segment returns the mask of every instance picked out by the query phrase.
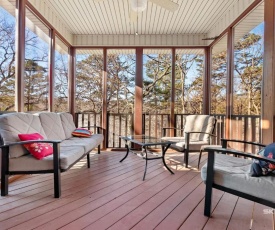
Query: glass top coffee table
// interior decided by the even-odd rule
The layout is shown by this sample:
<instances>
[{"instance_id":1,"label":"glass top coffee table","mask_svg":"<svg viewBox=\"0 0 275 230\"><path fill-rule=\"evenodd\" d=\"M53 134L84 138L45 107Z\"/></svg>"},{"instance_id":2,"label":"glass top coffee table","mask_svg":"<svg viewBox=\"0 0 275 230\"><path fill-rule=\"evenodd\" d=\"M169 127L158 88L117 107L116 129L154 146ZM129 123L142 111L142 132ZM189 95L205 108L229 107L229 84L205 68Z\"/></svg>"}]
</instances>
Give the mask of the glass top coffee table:
<instances>
[{"instance_id":1,"label":"glass top coffee table","mask_svg":"<svg viewBox=\"0 0 275 230\"><path fill-rule=\"evenodd\" d=\"M143 179L144 181L147 169L147 161L149 160L162 159L164 165L171 174L175 174L174 173L167 165L165 161L165 154L170 145L174 143L175 142L164 140L160 138L142 135L133 135L131 136L120 136L119 138L125 141L125 145L127 150L126 154L123 159L120 160L120 162L124 161L127 157L130 151L129 145L130 143L134 143L141 146L144 151L140 154L146 161L145 165L145 169ZM151 154L154 156L149 156L149 154L151 155L148 149L146 149L150 146L154 146L156 145L160 145L162 150L161 155L162 156L158 156L154 154Z\"/></svg>"}]
</instances>

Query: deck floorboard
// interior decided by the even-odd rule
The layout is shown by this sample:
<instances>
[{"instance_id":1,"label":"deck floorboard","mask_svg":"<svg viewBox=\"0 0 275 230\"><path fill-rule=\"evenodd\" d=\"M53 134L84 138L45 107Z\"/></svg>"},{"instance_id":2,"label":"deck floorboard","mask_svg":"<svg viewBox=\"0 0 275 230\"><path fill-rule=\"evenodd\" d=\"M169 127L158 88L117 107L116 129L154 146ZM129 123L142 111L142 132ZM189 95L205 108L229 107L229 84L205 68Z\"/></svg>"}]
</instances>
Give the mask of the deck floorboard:
<instances>
[{"instance_id":1,"label":"deck floorboard","mask_svg":"<svg viewBox=\"0 0 275 230\"><path fill-rule=\"evenodd\" d=\"M33 175L26 175L10 184L8 196L0 198L0 230L11 229L15 230L42 229L47 230L60 229L64 230L83 229L106 229L121 230L125 229L146 230L155 229L159 230L190 229L227 229L231 230L238 229L249 229L254 208L252 229L273 229L273 214L264 214L264 210L269 208L218 190L213 189L212 217L208 218L203 215L205 186L200 177L200 172L197 168L198 153L190 153L189 168L182 167L183 155L172 152L167 154L167 164L175 172L174 176L165 168L160 160L149 161L145 182L142 180L145 164L144 160L131 153L122 163L118 162L126 153L121 151L104 151L99 155L95 153L91 154L91 166L88 170L85 158L67 172L61 174L62 196L58 199L53 198L53 174ZM207 154L203 153L201 166L206 162Z\"/></svg>"}]
</instances>

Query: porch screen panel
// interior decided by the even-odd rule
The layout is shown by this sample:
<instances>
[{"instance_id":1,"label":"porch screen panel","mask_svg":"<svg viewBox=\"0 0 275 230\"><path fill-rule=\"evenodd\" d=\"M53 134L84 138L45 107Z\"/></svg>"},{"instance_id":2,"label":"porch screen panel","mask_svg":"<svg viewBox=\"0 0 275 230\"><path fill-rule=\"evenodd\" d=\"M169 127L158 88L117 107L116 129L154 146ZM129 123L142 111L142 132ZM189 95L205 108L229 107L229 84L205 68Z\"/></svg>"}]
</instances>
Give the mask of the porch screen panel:
<instances>
[{"instance_id":1,"label":"porch screen panel","mask_svg":"<svg viewBox=\"0 0 275 230\"><path fill-rule=\"evenodd\" d=\"M133 129L132 125L133 121L134 104L135 88L136 60L136 49L107 49L107 101L108 123L108 137L109 135L108 143L108 147L120 147L125 144L122 143L118 136L121 135L129 135L133 133Z\"/></svg>"},{"instance_id":2,"label":"porch screen panel","mask_svg":"<svg viewBox=\"0 0 275 230\"><path fill-rule=\"evenodd\" d=\"M204 49L176 49L176 59L175 92L175 114L201 114L203 107L203 88L204 66Z\"/></svg>"},{"instance_id":3,"label":"porch screen panel","mask_svg":"<svg viewBox=\"0 0 275 230\"><path fill-rule=\"evenodd\" d=\"M225 35L212 47L211 66L211 103L210 101L211 107L211 114L220 115L225 115L226 111L226 89L227 67L227 35Z\"/></svg>"},{"instance_id":4,"label":"porch screen panel","mask_svg":"<svg viewBox=\"0 0 275 230\"><path fill-rule=\"evenodd\" d=\"M68 112L68 46L64 44L61 39L60 40L57 36L55 39L55 61L54 82L54 106L53 110L56 112Z\"/></svg>"},{"instance_id":5,"label":"porch screen panel","mask_svg":"<svg viewBox=\"0 0 275 230\"><path fill-rule=\"evenodd\" d=\"M172 49L143 49L143 96L144 130L144 134L159 137L157 136L161 136L161 127L168 127L169 115L170 117L171 94L172 65Z\"/></svg>"},{"instance_id":6,"label":"porch screen panel","mask_svg":"<svg viewBox=\"0 0 275 230\"><path fill-rule=\"evenodd\" d=\"M234 74L234 91L233 100L234 104L233 113L237 115L260 115L261 111L261 88L263 71L264 37L264 3L262 3L253 10L238 24L234 27L234 67L235 65Z\"/></svg>"},{"instance_id":7,"label":"porch screen panel","mask_svg":"<svg viewBox=\"0 0 275 230\"><path fill-rule=\"evenodd\" d=\"M75 89L76 111L78 115L78 126L96 125L101 126L102 99L102 82L103 60L103 49L76 49L76 87Z\"/></svg>"},{"instance_id":8,"label":"porch screen panel","mask_svg":"<svg viewBox=\"0 0 275 230\"><path fill-rule=\"evenodd\" d=\"M15 9L13 5L8 1L0 1L0 39L1 43L0 48L0 111L14 111L15 99L15 40L15 27L16 23L14 15L15 15Z\"/></svg>"},{"instance_id":9,"label":"porch screen panel","mask_svg":"<svg viewBox=\"0 0 275 230\"><path fill-rule=\"evenodd\" d=\"M49 62L49 47L50 41L49 32L49 28L44 25L30 10L26 10L26 26L25 30L26 35L25 54L25 74L24 83L25 81L24 95L25 111L44 111L48 109L48 92L49 84L48 79L49 73L48 68Z\"/></svg>"}]
</instances>

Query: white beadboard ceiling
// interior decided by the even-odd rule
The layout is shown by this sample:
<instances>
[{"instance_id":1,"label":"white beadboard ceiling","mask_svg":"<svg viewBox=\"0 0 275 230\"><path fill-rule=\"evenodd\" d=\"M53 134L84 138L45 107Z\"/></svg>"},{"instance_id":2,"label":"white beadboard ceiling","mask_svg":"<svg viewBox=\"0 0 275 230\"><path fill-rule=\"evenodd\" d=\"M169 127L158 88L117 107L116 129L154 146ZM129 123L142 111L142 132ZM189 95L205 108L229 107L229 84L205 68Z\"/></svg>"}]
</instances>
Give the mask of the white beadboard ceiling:
<instances>
[{"instance_id":1,"label":"white beadboard ceiling","mask_svg":"<svg viewBox=\"0 0 275 230\"><path fill-rule=\"evenodd\" d=\"M178 10L173 13L149 1L148 2L146 10L138 14L137 19L137 23L131 23L129 16L130 0L104 0L100 1L94 0L44 0L47 6L58 15L67 26L72 34L85 35L126 35L138 33L143 35L160 34L207 34L213 26L219 19L230 7L236 0L171 0L180 5ZM30 2L41 1L42 0L30 0Z\"/></svg>"},{"instance_id":2,"label":"white beadboard ceiling","mask_svg":"<svg viewBox=\"0 0 275 230\"><path fill-rule=\"evenodd\" d=\"M171 0L179 5L178 9L173 13L149 1L148 1L146 10L138 14L137 22L131 22L129 17L130 7L130 0L28 0L65 38L70 43L75 46L149 46L205 46L209 45L211 41L202 40L203 38L217 36L239 16L254 0ZM263 18L263 7L255 13L253 19L244 23L240 34L245 34L255 21L256 23ZM5 7L3 2L9 2L15 5L15 0L0 0L1 5ZM38 28L40 24L38 21L34 23ZM137 31L138 36L134 36Z\"/></svg>"}]
</instances>

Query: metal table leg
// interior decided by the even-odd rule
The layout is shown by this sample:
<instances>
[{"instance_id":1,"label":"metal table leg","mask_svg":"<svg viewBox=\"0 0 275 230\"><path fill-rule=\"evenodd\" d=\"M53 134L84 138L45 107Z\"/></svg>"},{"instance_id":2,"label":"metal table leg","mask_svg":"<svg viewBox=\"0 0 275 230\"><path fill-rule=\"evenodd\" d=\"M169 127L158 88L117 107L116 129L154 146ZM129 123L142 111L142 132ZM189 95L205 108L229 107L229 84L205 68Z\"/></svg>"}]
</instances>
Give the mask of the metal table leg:
<instances>
[{"instance_id":1,"label":"metal table leg","mask_svg":"<svg viewBox=\"0 0 275 230\"><path fill-rule=\"evenodd\" d=\"M125 145L127 149L127 150L126 154L123 159L120 160L120 162L124 161L127 157L129 153L129 147L127 142L127 140Z\"/></svg>"},{"instance_id":2,"label":"metal table leg","mask_svg":"<svg viewBox=\"0 0 275 230\"><path fill-rule=\"evenodd\" d=\"M145 157L146 162L145 167L144 175L143 178L143 182L145 180L145 176L147 171L147 164L148 158L146 157L148 157L147 153L147 149L148 148L144 147L145 153L146 154Z\"/></svg>"},{"instance_id":3,"label":"metal table leg","mask_svg":"<svg viewBox=\"0 0 275 230\"><path fill-rule=\"evenodd\" d=\"M168 144L167 146L162 145L161 148L162 146L162 157L163 163L164 165L171 174L175 174L174 173L167 165L165 161L165 154L167 150L170 146L172 144Z\"/></svg>"}]
</instances>

